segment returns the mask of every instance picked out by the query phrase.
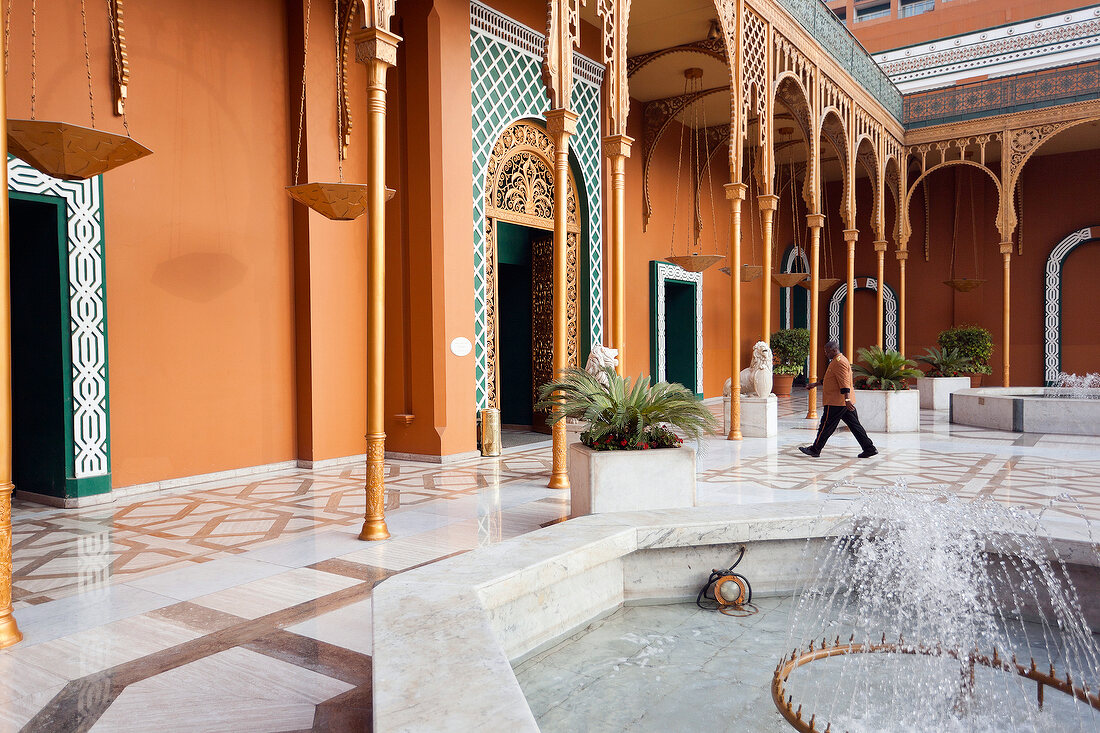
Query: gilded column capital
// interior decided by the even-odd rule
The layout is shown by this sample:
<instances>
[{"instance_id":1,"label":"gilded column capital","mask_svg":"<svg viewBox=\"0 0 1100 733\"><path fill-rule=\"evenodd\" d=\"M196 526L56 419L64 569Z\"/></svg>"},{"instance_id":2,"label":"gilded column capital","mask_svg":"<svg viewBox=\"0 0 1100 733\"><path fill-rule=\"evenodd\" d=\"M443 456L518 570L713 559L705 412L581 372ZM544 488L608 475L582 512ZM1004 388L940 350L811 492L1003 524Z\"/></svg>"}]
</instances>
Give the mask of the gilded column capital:
<instances>
[{"instance_id":1,"label":"gilded column capital","mask_svg":"<svg viewBox=\"0 0 1100 733\"><path fill-rule=\"evenodd\" d=\"M630 157L632 144L634 143L634 139L624 134L622 135L613 135L605 137L602 139L605 156L613 158L619 156L626 158Z\"/></svg>"},{"instance_id":2,"label":"gilded column capital","mask_svg":"<svg viewBox=\"0 0 1100 733\"><path fill-rule=\"evenodd\" d=\"M843 237L845 241L853 243L858 240L859 233L859 229L844 229L843 232Z\"/></svg>"},{"instance_id":3,"label":"gilded column capital","mask_svg":"<svg viewBox=\"0 0 1100 733\"><path fill-rule=\"evenodd\" d=\"M822 228L825 224L826 216L823 214L806 214L807 227Z\"/></svg>"},{"instance_id":4,"label":"gilded column capital","mask_svg":"<svg viewBox=\"0 0 1100 733\"><path fill-rule=\"evenodd\" d=\"M397 49L399 44L403 39L399 36L377 27L360 29L352 34L352 39L355 44L357 62L368 64L374 61L382 62L387 68L397 66Z\"/></svg>"},{"instance_id":5,"label":"gilded column capital","mask_svg":"<svg viewBox=\"0 0 1100 733\"><path fill-rule=\"evenodd\" d=\"M1001 242L999 246L1001 254L1012 254L1014 250L1014 244L1010 241L1008 242Z\"/></svg>"},{"instance_id":6,"label":"gilded column capital","mask_svg":"<svg viewBox=\"0 0 1100 733\"><path fill-rule=\"evenodd\" d=\"M562 108L548 111L545 114L547 125L547 131L555 141L556 145L563 136L567 138L575 134L579 117L577 113L567 109Z\"/></svg>"},{"instance_id":7,"label":"gilded column capital","mask_svg":"<svg viewBox=\"0 0 1100 733\"><path fill-rule=\"evenodd\" d=\"M762 194L757 197L759 205L761 211L774 211L778 209L779 197L774 194Z\"/></svg>"},{"instance_id":8,"label":"gilded column capital","mask_svg":"<svg viewBox=\"0 0 1100 733\"><path fill-rule=\"evenodd\" d=\"M877 252L884 252L887 250L888 242L884 240L877 240L873 242L874 250Z\"/></svg>"},{"instance_id":9,"label":"gilded column capital","mask_svg":"<svg viewBox=\"0 0 1100 733\"><path fill-rule=\"evenodd\" d=\"M739 183L729 183L724 185L725 195L728 200L736 200L740 201L746 199L747 188L748 188L746 184L738 182Z\"/></svg>"},{"instance_id":10,"label":"gilded column capital","mask_svg":"<svg viewBox=\"0 0 1100 733\"><path fill-rule=\"evenodd\" d=\"M896 252L896 258L901 262L905 262L908 258L908 250L901 249Z\"/></svg>"}]
</instances>

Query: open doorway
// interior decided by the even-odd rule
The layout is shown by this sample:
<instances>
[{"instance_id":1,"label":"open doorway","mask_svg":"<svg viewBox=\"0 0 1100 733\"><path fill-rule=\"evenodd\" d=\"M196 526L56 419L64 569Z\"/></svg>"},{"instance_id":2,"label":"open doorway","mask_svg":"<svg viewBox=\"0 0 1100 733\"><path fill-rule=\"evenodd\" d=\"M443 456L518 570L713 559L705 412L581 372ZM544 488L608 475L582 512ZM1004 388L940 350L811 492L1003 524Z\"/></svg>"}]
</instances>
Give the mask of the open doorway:
<instances>
[{"instance_id":1,"label":"open doorway","mask_svg":"<svg viewBox=\"0 0 1100 733\"><path fill-rule=\"evenodd\" d=\"M63 335L68 332L67 288L62 288L62 277L67 271L64 260L65 215L63 200L49 197L13 197L10 204L13 437L13 482L17 491L56 497L66 497L67 447L71 442L70 429L67 421L70 381L65 373L65 364L69 363L69 346Z\"/></svg>"},{"instance_id":2,"label":"open doorway","mask_svg":"<svg viewBox=\"0 0 1100 733\"><path fill-rule=\"evenodd\" d=\"M702 399L702 373L700 359L702 340L701 316L702 312L701 273L691 273L664 261L651 261L650 274L651 296L651 372L652 380L681 384Z\"/></svg>"},{"instance_id":3,"label":"open doorway","mask_svg":"<svg viewBox=\"0 0 1100 733\"><path fill-rule=\"evenodd\" d=\"M695 284L667 280L664 284L665 296L665 330L666 346L664 356L665 381L682 385L695 392Z\"/></svg>"}]
</instances>

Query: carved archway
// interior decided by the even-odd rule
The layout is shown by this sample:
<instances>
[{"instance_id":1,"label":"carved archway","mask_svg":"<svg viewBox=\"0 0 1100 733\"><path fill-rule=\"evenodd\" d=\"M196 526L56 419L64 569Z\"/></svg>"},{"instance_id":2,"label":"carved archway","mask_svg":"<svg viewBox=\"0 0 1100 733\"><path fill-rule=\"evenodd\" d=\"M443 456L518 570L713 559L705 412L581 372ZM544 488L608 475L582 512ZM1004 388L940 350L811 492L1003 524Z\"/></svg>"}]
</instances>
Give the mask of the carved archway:
<instances>
[{"instance_id":1,"label":"carved archway","mask_svg":"<svg viewBox=\"0 0 1100 733\"><path fill-rule=\"evenodd\" d=\"M1100 239L1100 226L1082 228L1072 233L1059 242L1052 250L1046 260L1044 283L1044 381L1047 386L1054 385L1061 371L1062 321L1062 287L1064 263L1073 250L1082 244Z\"/></svg>"},{"instance_id":2,"label":"carved archway","mask_svg":"<svg viewBox=\"0 0 1100 733\"><path fill-rule=\"evenodd\" d=\"M884 347L888 350L898 350L899 316L898 298L892 287L884 283ZM842 344L842 351L848 347L843 342L842 315L847 296L847 283L841 283L833 293L830 299L828 309L828 338ZM878 287L877 279L873 277L855 277L855 290L866 289L877 291Z\"/></svg>"},{"instance_id":3,"label":"carved archway","mask_svg":"<svg viewBox=\"0 0 1100 733\"><path fill-rule=\"evenodd\" d=\"M552 232L554 228L554 171L555 146L542 125L534 120L519 120L506 127L494 145L487 164L485 192L486 230L485 276L487 323L485 342L488 405L499 407L498 290L497 223L505 222ZM576 180L570 168L567 207L567 302L568 364L577 365L579 360L579 236L581 232L580 214ZM536 293L543 298L552 298L552 271L541 272L533 266ZM552 349L552 332L535 334L536 359L549 357Z\"/></svg>"}]
</instances>

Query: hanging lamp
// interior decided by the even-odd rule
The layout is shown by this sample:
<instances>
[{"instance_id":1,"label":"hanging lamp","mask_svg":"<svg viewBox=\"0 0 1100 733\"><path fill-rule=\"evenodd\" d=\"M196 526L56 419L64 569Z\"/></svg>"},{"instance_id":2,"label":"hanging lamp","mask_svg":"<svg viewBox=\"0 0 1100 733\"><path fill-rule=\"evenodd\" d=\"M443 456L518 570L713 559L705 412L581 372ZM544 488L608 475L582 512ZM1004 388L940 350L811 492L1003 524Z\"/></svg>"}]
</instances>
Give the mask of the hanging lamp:
<instances>
[{"instance_id":1,"label":"hanging lamp","mask_svg":"<svg viewBox=\"0 0 1100 733\"><path fill-rule=\"evenodd\" d=\"M827 224L824 228L825 248L825 269L827 274L832 272L831 259L831 229ZM818 294L823 293L831 289L841 282L840 278L818 276ZM823 201L823 210L827 213L829 209L827 189L822 171L821 186ZM812 277L798 283L799 286L810 292L813 288Z\"/></svg>"},{"instance_id":2,"label":"hanging lamp","mask_svg":"<svg viewBox=\"0 0 1100 733\"><path fill-rule=\"evenodd\" d=\"M797 224L797 209L795 189L795 177L793 157L789 161L789 186L791 194L792 216L792 230L794 234L797 257L796 258L800 265L802 261L801 254L800 229ZM801 272L778 272L781 268L776 266L773 270L772 279L779 287L789 288L807 279L809 273ZM794 127L783 127L778 129L779 133L785 137L794 133ZM780 257L777 248L774 256Z\"/></svg>"},{"instance_id":3,"label":"hanging lamp","mask_svg":"<svg viewBox=\"0 0 1100 733\"><path fill-rule=\"evenodd\" d=\"M740 265L739 272L740 280L743 284L751 282L762 276L763 266L745 263ZM754 180L755 157L749 154L749 171L747 176L749 193L747 197L750 201L754 199L751 193L751 187ZM748 236L749 246L755 261L755 249L752 245L753 237L753 216L750 209L749 218L749 227ZM729 266L724 266L719 270L728 276L732 274ZM757 209L757 218L761 217L758 209Z\"/></svg>"},{"instance_id":4,"label":"hanging lamp","mask_svg":"<svg viewBox=\"0 0 1100 733\"><path fill-rule=\"evenodd\" d=\"M153 152L130 137L124 105L122 109L123 121L127 134L121 135L96 129L91 66L87 30L87 14L85 0L81 0L81 15L91 126L87 127L65 122L40 120L36 119L37 63L37 23L36 0L31 1L31 92L30 119L7 119L8 152L41 172L62 180L85 180L148 155ZM115 39L114 18L109 18L112 28L112 39ZM116 51L115 62L117 68L121 61Z\"/></svg>"},{"instance_id":5,"label":"hanging lamp","mask_svg":"<svg viewBox=\"0 0 1100 733\"><path fill-rule=\"evenodd\" d=\"M366 213L368 208L368 188L367 184L344 183L343 164L345 156L343 139L337 139L338 182L319 182L297 183L300 166L306 95L306 76L308 59L311 1L307 1L304 28L302 79L294 178L295 184L284 188L288 194L295 200L331 220L351 221ZM334 3L334 32L337 49L336 59L340 59L339 0ZM386 188L386 201L394 196L395 190ZM342 70L337 62L337 89ZM355 14L357 5L353 3L351 12ZM337 94L337 105L342 104Z\"/></svg>"},{"instance_id":6,"label":"hanging lamp","mask_svg":"<svg viewBox=\"0 0 1100 733\"><path fill-rule=\"evenodd\" d=\"M699 186L696 175L692 175L693 197L694 210L692 216L696 223L693 229L692 252L682 255L675 254L675 238L676 218L682 169L683 147L683 132L685 126L691 126L691 137L689 141L689 166L694 162L693 170L698 171L702 165L706 165L709 179L709 159L705 162L701 160L701 147L700 138L704 133L699 129L700 113L703 106L702 96L698 96L687 108L684 121L681 123L675 196L674 200L672 234L670 240L670 253L665 260L690 272L702 272L725 258L717 254L700 254L700 237L701 223L697 220ZM702 89L702 81L703 69L696 67L692 67L684 70L685 83L683 95L698 94Z\"/></svg>"},{"instance_id":7,"label":"hanging lamp","mask_svg":"<svg viewBox=\"0 0 1100 733\"><path fill-rule=\"evenodd\" d=\"M960 196L957 170L956 179L955 214L953 228L952 253L951 257L950 278L942 282L958 292L970 292L984 284L985 280L977 277L969 278L956 278L958 207ZM968 174L970 193L970 209L972 229L972 244L974 252L974 259L975 272L977 276L979 263L977 249L975 203L973 177Z\"/></svg>"}]
</instances>

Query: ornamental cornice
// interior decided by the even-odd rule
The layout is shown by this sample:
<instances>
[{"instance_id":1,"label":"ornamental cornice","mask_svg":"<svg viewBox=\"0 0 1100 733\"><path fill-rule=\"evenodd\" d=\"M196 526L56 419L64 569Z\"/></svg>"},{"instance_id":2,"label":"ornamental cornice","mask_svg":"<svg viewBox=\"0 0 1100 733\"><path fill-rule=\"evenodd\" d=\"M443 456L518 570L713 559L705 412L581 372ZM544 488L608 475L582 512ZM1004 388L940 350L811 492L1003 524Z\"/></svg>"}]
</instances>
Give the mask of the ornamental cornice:
<instances>
[{"instance_id":1,"label":"ornamental cornice","mask_svg":"<svg viewBox=\"0 0 1100 733\"><path fill-rule=\"evenodd\" d=\"M1080 120L1095 117L1100 118L1100 99L1080 102L1034 110L1030 110L963 121L925 127L908 131L904 137L906 146L911 147L943 141L1002 132L1007 129L1013 129Z\"/></svg>"}]
</instances>

